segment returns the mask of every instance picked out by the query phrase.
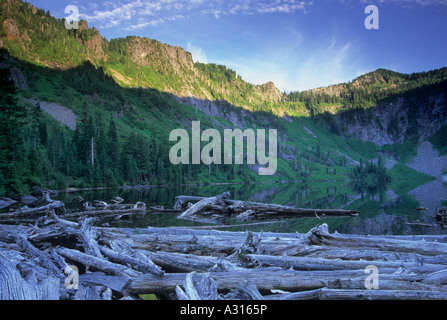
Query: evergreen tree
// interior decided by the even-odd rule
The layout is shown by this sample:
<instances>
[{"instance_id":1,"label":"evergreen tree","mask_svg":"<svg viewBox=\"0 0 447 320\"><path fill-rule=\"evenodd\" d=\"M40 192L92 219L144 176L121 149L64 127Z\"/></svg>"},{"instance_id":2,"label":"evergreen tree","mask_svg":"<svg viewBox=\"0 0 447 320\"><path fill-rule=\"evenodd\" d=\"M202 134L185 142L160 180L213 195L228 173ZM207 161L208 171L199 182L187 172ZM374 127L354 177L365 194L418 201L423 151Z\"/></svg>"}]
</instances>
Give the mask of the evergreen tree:
<instances>
[{"instance_id":1,"label":"evergreen tree","mask_svg":"<svg viewBox=\"0 0 447 320\"><path fill-rule=\"evenodd\" d=\"M119 151L120 147L119 144L117 131L115 123L112 117L110 120L109 128L107 136L108 143L107 154L112 166L116 165L118 164L119 156Z\"/></svg>"},{"instance_id":2,"label":"evergreen tree","mask_svg":"<svg viewBox=\"0 0 447 320\"><path fill-rule=\"evenodd\" d=\"M26 114L24 107L17 103L16 92L16 88L11 76L10 69L4 68L0 70L0 161L0 192L7 193L16 193L20 194L22 189L22 181L20 175L20 166L25 158L23 147L23 119Z\"/></svg>"}]
</instances>

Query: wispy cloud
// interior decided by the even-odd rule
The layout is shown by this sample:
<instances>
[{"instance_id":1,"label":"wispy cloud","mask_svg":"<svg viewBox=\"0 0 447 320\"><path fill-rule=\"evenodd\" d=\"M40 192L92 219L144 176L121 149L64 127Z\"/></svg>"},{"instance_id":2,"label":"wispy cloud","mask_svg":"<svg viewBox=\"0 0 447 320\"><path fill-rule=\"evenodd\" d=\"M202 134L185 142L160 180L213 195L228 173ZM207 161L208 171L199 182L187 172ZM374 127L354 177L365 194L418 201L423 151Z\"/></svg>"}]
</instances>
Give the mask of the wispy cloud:
<instances>
[{"instance_id":1,"label":"wispy cloud","mask_svg":"<svg viewBox=\"0 0 447 320\"><path fill-rule=\"evenodd\" d=\"M445 0L377 0L377 4L391 4L403 6L407 7L418 6L429 6L434 5L447 6L447 1ZM371 0L361 0L362 5L363 4L370 4Z\"/></svg>"},{"instance_id":2,"label":"wispy cloud","mask_svg":"<svg viewBox=\"0 0 447 320\"><path fill-rule=\"evenodd\" d=\"M297 88L305 89L339 83L349 80L349 78L345 78L352 70L346 70L347 65L353 67L354 63L353 45L351 42L339 43L334 37L328 47L320 46L304 59L298 68L297 76L294 82Z\"/></svg>"},{"instance_id":3,"label":"wispy cloud","mask_svg":"<svg viewBox=\"0 0 447 320\"><path fill-rule=\"evenodd\" d=\"M190 52L192 56L192 57L195 62L208 63L208 58L202 48L192 45L189 41L187 44L186 50Z\"/></svg>"},{"instance_id":4,"label":"wispy cloud","mask_svg":"<svg viewBox=\"0 0 447 320\"><path fill-rule=\"evenodd\" d=\"M104 2L100 8L91 6L92 13L81 12L81 17L88 21L103 23L102 27L110 27L119 24L124 24L124 28L128 30L133 30L174 20L188 17L193 14L212 15L218 18L224 15L245 15L279 13L293 13L299 11L306 12L308 6L312 5L312 0L255 0L233 0L229 1L217 0L206 1L204 0L134 0L130 1Z\"/></svg>"}]
</instances>

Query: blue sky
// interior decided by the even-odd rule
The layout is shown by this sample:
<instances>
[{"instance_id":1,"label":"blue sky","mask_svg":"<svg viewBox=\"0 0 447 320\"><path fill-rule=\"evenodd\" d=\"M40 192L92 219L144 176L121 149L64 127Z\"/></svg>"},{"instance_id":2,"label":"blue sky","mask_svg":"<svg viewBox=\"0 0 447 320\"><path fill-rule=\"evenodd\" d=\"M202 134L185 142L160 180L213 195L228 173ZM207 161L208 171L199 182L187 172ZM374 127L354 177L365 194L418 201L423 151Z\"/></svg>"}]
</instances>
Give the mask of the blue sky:
<instances>
[{"instance_id":1,"label":"blue sky","mask_svg":"<svg viewBox=\"0 0 447 320\"><path fill-rule=\"evenodd\" d=\"M256 85L273 81L279 89L287 91L304 90L349 81L362 74L381 68L385 68L406 73L425 71L447 66L447 0L217 0L120 0L116 1L78 0L29 0L34 6L48 10L56 17L68 17L64 12L65 6L72 5L78 6L81 19L87 20L90 27L95 26L103 36L109 39L131 35L146 37L176 46L180 46L191 52L194 60L209 63L223 64L233 69L245 80ZM379 30L367 30L364 25L366 6L373 4L379 9Z\"/></svg>"}]
</instances>

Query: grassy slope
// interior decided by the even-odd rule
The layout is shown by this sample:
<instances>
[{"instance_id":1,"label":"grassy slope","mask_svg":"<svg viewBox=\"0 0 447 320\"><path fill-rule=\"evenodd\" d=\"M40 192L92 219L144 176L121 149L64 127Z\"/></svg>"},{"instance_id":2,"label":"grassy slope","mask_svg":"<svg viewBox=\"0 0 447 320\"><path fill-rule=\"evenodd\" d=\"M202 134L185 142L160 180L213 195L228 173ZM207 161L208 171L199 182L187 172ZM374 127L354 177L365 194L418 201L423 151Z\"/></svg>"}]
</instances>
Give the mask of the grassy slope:
<instances>
[{"instance_id":1,"label":"grassy slope","mask_svg":"<svg viewBox=\"0 0 447 320\"><path fill-rule=\"evenodd\" d=\"M131 131L137 131L148 137L153 137L163 143L168 143L168 135L171 130L181 127L187 128L191 120L200 120L203 128L212 128L218 123L223 127L230 128L235 127L224 119L212 117L190 106L177 103L167 95L156 90L137 88L149 86L160 89L167 87L180 89L183 79L169 69L165 72L132 62L129 58L110 48L110 43L104 42L102 47L108 56L107 61L96 59L90 51L63 28L63 23L40 11L33 15L29 8L16 9L26 5L16 0L12 12L22 34L25 28L29 30L30 43L20 38L11 40L2 34L4 47L20 61L11 60L9 64L18 68L27 77L29 88L19 91L23 98L36 98L43 101L56 102L68 107L80 116L85 105L89 114L107 119L115 115L118 131L121 137L127 136ZM261 177L251 170L243 168L235 178L234 182L276 180L345 180L350 169L342 164L343 154L355 160L378 158L378 148L373 144L349 138L345 139L329 130L327 123L312 120L309 116L309 106L302 101L258 104L250 103L248 100L263 101L254 87L238 78L232 79L232 72L222 67L213 67L214 74L207 75L209 67L199 66L201 74L194 90L204 90L216 99L227 99L238 105L248 105L252 110L268 108L270 115L263 118L254 116L247 121L258 127L267 127L270 123L280 124L279 135L285 139L280 140L280 151L295 157L296 161L279 160L277 177ZM391 84L402 84L400 74L381 72L382 78L366 87L369 91L390 89ZM208 174L208 169L203 167L196 182L216 182L227 181L227 177L219 172ZM319 102L317 109L325 110L333 107L340 110L340 103ZM117 83L111 78L114 70L124 76L124 80ZM50 63L64 66L64 72L46 66ZM384 75L398 80L388 81L389 85L382 82ZM397 177L409 173L396 169L393 173ZM401 154L411 154L411 145L408 151L397 150ZM84 65L87 59L91 60L94 65ZM231 106L233 112L241 112L239 108ZM362 77L353 82L366 83ZM218 94L219 90L211 89L218 86L224 94ZM42 32L37 32L42 25L46 26ZM184 70L186 77L193 75ZM66 136L72 134L64 128ZM370 101L364 105L373 105ZM311 131L312 136L304 127Z\"/></svg>"}]
</instances>

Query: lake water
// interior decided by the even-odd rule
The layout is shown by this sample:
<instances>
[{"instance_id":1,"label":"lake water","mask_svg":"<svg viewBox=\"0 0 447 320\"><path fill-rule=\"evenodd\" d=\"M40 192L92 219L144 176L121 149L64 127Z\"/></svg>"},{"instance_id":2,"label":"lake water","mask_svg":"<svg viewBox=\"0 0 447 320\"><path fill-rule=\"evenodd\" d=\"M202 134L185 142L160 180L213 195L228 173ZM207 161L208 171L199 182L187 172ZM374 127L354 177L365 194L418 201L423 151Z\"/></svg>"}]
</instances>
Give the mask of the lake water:
<instances>
[{"instance_id":1,"label":"lake water","mask_svg":"<svg viewBox=\"0 0 447 320\"><path fill-rule=\"evenodd\" d=\"M114 196L119 196L123 198L125 203L145 202L148 207L155 206L173 207L176 195L186 195L208 197L213 196L229 191L231 195L231 199L279 204L302 208L327 209L352 209L360 212L360 217L318 218L303 218L283 220L256 226L246 226L247 222L243 222L244 226L237 227L230 223L232 227L219 225L220 230L240 231L249 229L255 231L298 232L303 233L322 223L327 223L331 232L337 231L340 233L382 235L447 234L447 229L437 226L433 218L436 209L447 204L447 185L440 180L436 180L420 186L404 194L397 194L391 189L378 192L373 191L361 193L357 192L346 182L283 183L219 185L206 186L170 187L156 187L136 190L130 189L83 191L71 193L60 193L57 199L63 201L69 209L82 210L83 201L103 200L109 203ZM212 225L177 219L177 214L171 213L153 213L149 211L143 217L135 218L129 221L108 220L109 226L145 228L149 226L156 227L183 226L199 226ZM416 226L410 223L420 223L432 225L434 227ZM427 210L416 210L424 206Z\"/></svg>"}]
</instances>

